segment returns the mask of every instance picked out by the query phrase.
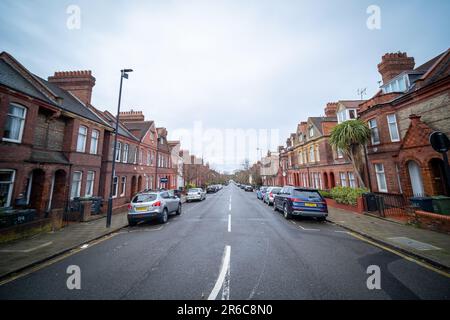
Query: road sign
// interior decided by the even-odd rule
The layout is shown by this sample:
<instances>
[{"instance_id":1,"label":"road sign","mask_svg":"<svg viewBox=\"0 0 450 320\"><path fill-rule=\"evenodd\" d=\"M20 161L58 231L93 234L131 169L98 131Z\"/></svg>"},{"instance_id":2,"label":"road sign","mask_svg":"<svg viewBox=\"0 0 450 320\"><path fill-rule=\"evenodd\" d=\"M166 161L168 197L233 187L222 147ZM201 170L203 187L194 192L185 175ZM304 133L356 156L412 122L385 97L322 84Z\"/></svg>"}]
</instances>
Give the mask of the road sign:
<instances>
[{"instance_id":1,"label":"road sign","mask_svg":"<svg viewBox=\"0 0 450 320\"><path fill-rule=\"evenodd\" d=\"M435 151L442 153L446 153L450 148L450 143L449 139L444 133L437 131L436 131L431 134L429 139L432 146Z\"/></svg>"},{"instance_id":2,"label":"road sign","mask_svg":"<svg viewBox=\"0 0 450 320\"><path fill-rule=\"evenodd\" d=\"M160 178L160 183L167 183L168 182L168 178Z\"/></svg>"}]
</instances>

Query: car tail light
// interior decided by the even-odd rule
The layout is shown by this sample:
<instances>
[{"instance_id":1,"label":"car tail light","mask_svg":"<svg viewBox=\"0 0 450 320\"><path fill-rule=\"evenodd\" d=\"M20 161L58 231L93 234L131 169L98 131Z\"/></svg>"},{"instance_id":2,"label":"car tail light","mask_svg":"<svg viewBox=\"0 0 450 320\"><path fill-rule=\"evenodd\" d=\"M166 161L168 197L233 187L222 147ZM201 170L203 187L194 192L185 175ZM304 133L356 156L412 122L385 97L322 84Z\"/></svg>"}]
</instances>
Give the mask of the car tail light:
<instances>
[{"instance_id":1,"label":"car tail light","mask_svg":"<svg viewBox=\"0 0 450 320\"><path fill-rule=\"evenodd\" d=\"M132 210L132 208L133 208L131 204L128 205L128 210Z\"/></svg>"},{"instance_id":2,"label":"car tail light","mask_svg":"<svg viewBox=\"0 0 450 320\"><path fill-rule=\"evenodd\" d=\"M273 197L273 194L274 193L270 192L269 197Z\"/></svg>"},{"instance_id":3,"label":"car tail light","mask_svg":"<svg viewBox=\"0 0 450 320\"><path fill-rule=\"evenodd\" d=\"M161 202L159 201L155 202L152 206L155 207L160 207L161 206Z\"/></svg>"},{"instance_id":4,"label":"car tail light","mask_svg":"<svg viewBox=\"0 0 450 320\"><path fill-rule=\"evenodd\" d=\"M292 198L291 201L294 202L304 202L300 199L296 198Z\"/></svg>"}]
</instances>

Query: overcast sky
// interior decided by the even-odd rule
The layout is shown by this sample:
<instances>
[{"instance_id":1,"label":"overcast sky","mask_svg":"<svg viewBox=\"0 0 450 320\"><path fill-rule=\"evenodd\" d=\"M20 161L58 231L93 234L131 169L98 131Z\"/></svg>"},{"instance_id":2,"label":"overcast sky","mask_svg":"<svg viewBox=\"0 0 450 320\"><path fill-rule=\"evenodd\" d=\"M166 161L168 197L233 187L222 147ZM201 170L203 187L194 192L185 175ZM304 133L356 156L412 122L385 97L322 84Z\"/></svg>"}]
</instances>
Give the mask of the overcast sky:
<instances>
[{"instance_id":1,"label":"overcast sky","mask_svg":"<svg viewBox=\"0 0 450 320\"><path fill-rule=\"evenodd\" d=\"M225 129L277 129L279 134L272 133L272 148L284 142L290 132L294 132L297 124L310 116L321 116L326 103L343 99L358 99L357 88L367 88L368 97L375 93L381 78L376 67L385 52L405 51L416 59L416 66L446 50L450 44L450 1L424 1L415 0L395 1L355 0L336 1L264 0L152 1L109 1L1 0L0 5L0 50L9 52L34 73L46 77L60 70L92 70L97 80L92 101L95 106L116 113L120 68L127 67L136 70L125 83L122 104L123 109L143 110L147 118L168 129L172 138L179 138L181 128L192 132L196 125L204 141L193 147L191 139L183 138L183 147L189 148L219 169L234 169L248 156L253 162L258 156L255 146L250 144L251 154L238 153L231 158L228 151L209 152L198 146L207 143L216 147L222 143ZM377 5L381 11L380 29L369 29L366 22L369 17L367 10L370 5ZM66 12L70 5L76 5L80 10L80 29L67 28L67 21L75 15Z\"/></svg>"}]
</instances>

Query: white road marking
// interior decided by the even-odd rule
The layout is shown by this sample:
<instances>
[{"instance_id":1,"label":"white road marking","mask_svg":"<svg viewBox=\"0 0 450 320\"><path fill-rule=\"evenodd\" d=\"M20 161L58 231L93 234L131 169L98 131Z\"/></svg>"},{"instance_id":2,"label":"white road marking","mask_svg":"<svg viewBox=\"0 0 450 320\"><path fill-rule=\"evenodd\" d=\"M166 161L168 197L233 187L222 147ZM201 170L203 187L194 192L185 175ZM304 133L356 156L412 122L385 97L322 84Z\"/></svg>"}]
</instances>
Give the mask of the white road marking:
<instances>
[{"instance_id":1,"label":"white road marking","mask_svg":"<svg viewBox=\"0 0 450 320\"><path fill-rule=\"evenodd\" d=\"M337 230L334 232L339 233L344 233L348 234L350 232L346 231L343 231Z\"/></svg>"},{"instance_id":2,"label":"white road marking","mask_svg":"<svg viewBox=\"0 0 450 320\"><path fill-rule=\"evenodd\" d=\"M84 244L79 248L84 249L86 248L90 245L88 244Z\"/></svg>"},{"instance_id":3,"label":"white road marking","mask_svg":"<svg viewBox=\"0 0 450 320\"><path fill-rule=\"evenodd\" d=\"M229 213L228 218L228 232L231 232L231 216Z\"/></svg>"},{"instance_id":4,"label":"white road marking","mask_svg":"<svg viewBox=\"0 0 450 320\"><path fill-rule=\"evenodd\" d=\"M320 229L315 229L305 228L301 225L297 223L293 223L299 226L302 230L309 231L320 231Z\"/></svg>"},{"instance_id":5,"label":"white road marking","mask_svg":"<svg viewBox=\"0 0 450 320\"><path fill-rule=\"evenodd\" d=\"M229 283L230 275L229 271L230 267L230 258L231 248L228 244L225 248L224 255L222 263L222 267L217 280L213 289L208 298L208 300L215 300L221 288L223 287L223 291L225 291L225 297L224 297L224 293L222 293L222 298L230 298L229 297ZM227 282L225 284L225 278L227 278Z\"/></svg>"}]
</instances>

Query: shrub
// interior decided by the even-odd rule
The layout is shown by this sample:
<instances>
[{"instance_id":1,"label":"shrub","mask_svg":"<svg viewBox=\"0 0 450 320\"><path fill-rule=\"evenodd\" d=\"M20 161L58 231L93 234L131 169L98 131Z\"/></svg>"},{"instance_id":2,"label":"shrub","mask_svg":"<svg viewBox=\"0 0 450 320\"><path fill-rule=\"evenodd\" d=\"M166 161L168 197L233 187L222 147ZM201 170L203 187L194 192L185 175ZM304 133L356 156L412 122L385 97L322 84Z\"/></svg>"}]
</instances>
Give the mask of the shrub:
<instances>
[{"instance_id":1,"label":"shrub","mask_svg":"<svg viewBox=\"0 0 450 320\"><path fill-rule=\"evenodd\" d=\"M320 195L325 198L332 198L331 193L330 191L324 190L319 190Z\"/></svg>"},{"instance_id":2,"label":"shrub","mask_svg":"<svg viewBox=\"0 0 450 320\"><path fill-rule=\"evenodd\" d=\"M365 188L359 188L343 187L339 186L334 188L331 191L331 195L334 200L339 203L355 206L357 203L357 199L362 196L362 194L367 192L369 191Z\"/></svg>"}]
</instances>

